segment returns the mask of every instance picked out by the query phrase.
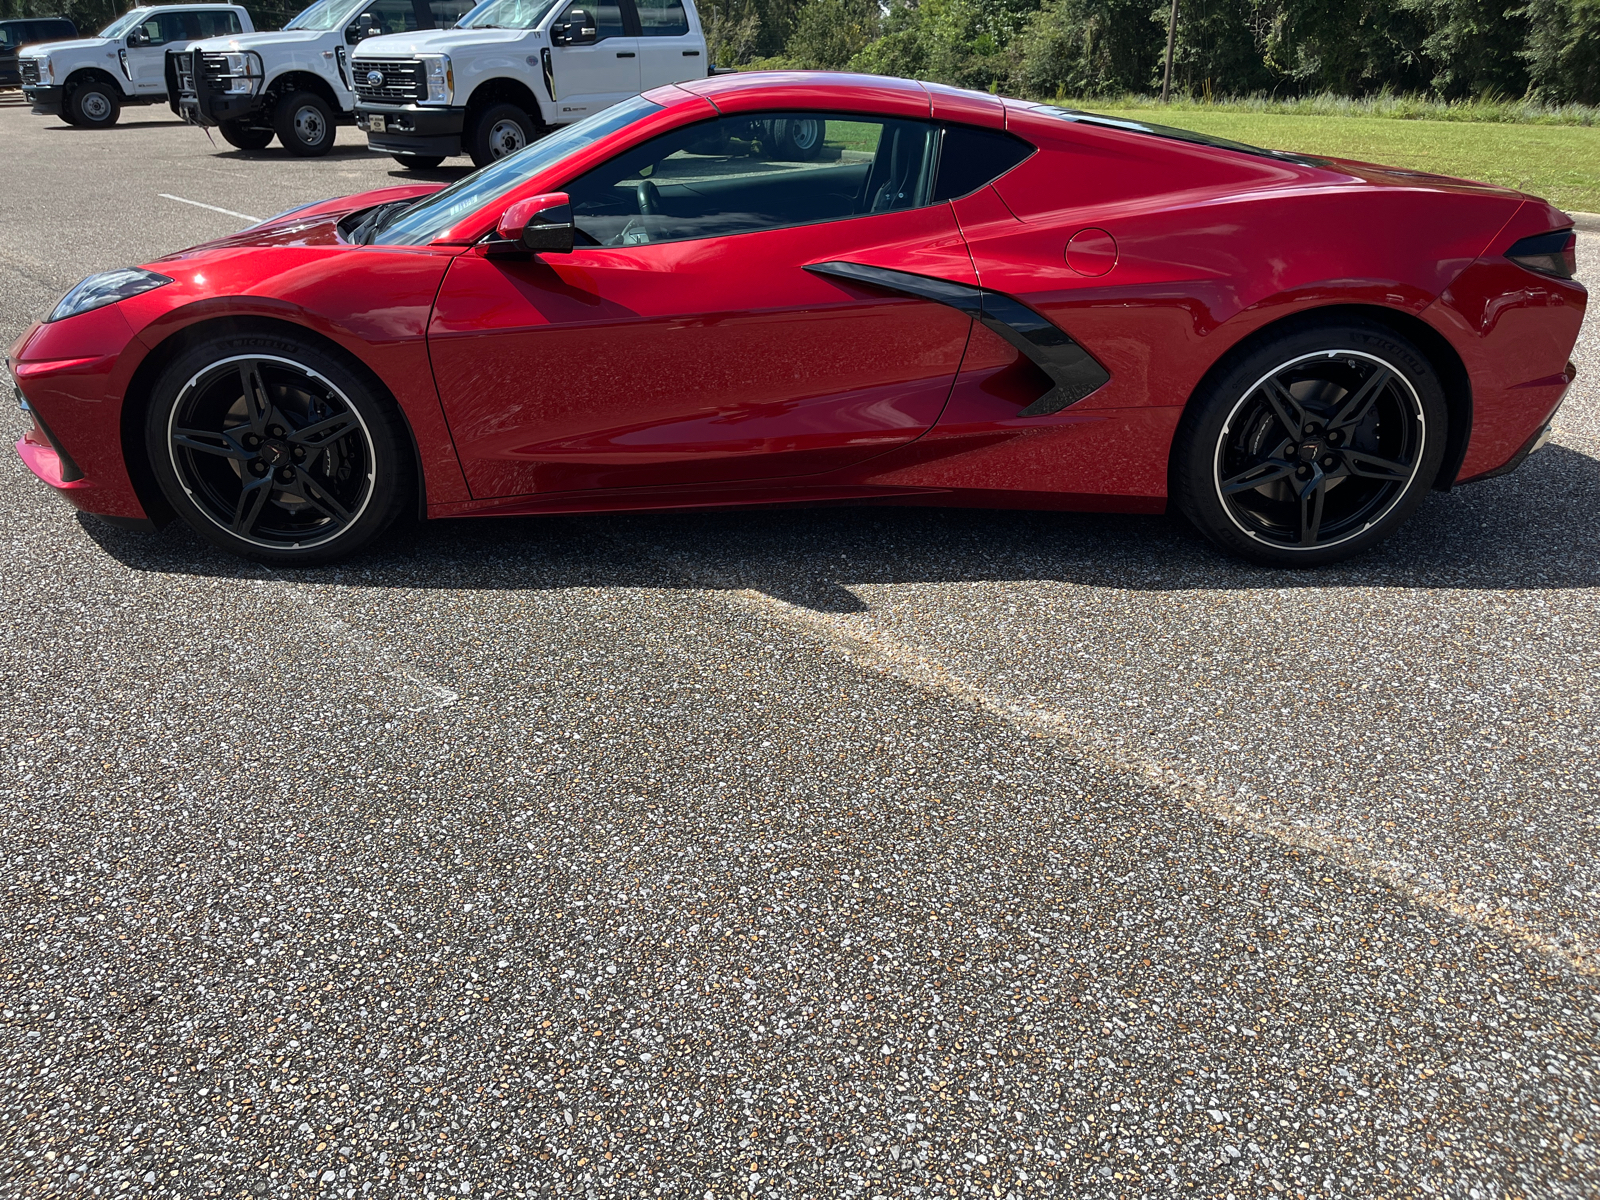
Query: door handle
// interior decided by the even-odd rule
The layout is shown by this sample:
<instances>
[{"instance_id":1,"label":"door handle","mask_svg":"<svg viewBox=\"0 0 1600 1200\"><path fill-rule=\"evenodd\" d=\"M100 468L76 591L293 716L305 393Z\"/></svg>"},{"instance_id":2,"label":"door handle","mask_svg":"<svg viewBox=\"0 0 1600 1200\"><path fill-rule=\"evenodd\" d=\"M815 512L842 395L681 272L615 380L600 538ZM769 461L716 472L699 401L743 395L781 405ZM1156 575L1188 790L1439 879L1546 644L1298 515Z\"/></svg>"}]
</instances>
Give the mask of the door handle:
<instances>
[{"instance_id":1,"label":"door handle","mask_svg":"<svg viewBox=\"0 0 1600 1200\"><path fill-rule=\"evenodd\" d=\"M616 57L619 58L632 58L636 57L635 52L617 52Z\"/></svg>"},{"instance_id":2,"label":"door handle","mask_svg":"<svg viewBox=\"0 0 1600 1200\"><path fill-rule=\"evenodd\" d=\"M699 56L700 52L699 50L686 50L681 53L686 57L692 57Z\"/></svg>"}]
</instances>

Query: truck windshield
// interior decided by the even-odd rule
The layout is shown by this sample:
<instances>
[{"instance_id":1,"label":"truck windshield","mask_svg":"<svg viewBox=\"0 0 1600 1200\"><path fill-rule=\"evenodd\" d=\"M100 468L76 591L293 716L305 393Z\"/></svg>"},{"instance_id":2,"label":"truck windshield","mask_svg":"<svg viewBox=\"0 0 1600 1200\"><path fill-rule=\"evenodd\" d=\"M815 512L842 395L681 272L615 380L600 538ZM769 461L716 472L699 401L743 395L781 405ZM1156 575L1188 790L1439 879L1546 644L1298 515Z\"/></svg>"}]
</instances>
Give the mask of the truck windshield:
<instances>
[{"instance_id":1,"label":"truck windshield","mask_svg":"<svg viewBox=\"0 0 1600 1200\"><path fill-rule=\"evenodd\" d=\"M317 31L326 31L339 28L348 23L355 5L349 0L318 0L318 2L305 9L288 22L283 28L287 30L294 29Z\"/></svg>"},{"instance_id":2,"label":"truck windshield","mask_svg":"<svg viewBox=\"0 0 1600 1200\"><path fill-rule=\"evenodd\" d=\"M114 38L119 37L143 21L150 10L144 8L135 8L101 30L98 36L106 38Z\"/></svg>"},{"instance_id":3,"label":"truck windshield","mask_svg":"<svg viewBox=\"0 0 1600 1200\"><path fill-rule=\"evenodd\" d=\"M378 244L421 245L429 243L464 218L574 153L662 107L639 96L604 110L545 137L401 211L365 240Z\"/></svg>"},{"instance_id":4,"label":"truck windshield","mask_svg":"<svg viewBox=\"0 0 1600 1200\"><path fill-rule=\"evenodd\" d=\"M531 29L537 26L551 10L560 5L564 0L485 0L466 14L457 24L457 28L486 28Z\"/></svg>"}]
</instances>

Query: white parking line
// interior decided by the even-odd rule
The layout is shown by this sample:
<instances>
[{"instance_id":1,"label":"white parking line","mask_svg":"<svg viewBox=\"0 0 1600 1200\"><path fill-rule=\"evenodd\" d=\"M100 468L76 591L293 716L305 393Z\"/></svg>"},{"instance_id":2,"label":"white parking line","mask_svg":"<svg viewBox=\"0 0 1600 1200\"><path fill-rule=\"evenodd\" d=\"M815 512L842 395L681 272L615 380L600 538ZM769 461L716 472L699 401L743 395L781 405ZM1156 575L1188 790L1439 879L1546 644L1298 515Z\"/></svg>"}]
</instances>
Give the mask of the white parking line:
<instances>
[{"instance_id":1,"label":"white parking line","mask_svg":"<svg viewBox=\"0 0 1600 1200\"><path fill-rule=\"evenodd\" d=\"M262 218L211 205L170 194L160 193L158 197L191 205L219 213L235 217L252 222L259 222Z\"/></svg>"}]
</instances>

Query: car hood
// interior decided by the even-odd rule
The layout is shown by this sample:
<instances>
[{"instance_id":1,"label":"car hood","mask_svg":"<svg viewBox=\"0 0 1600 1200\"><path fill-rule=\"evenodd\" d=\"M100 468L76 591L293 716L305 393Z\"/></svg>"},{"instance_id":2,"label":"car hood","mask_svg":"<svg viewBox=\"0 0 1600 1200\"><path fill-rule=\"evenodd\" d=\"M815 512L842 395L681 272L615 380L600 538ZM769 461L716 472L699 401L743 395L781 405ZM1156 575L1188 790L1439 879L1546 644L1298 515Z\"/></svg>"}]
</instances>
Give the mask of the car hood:
<instances>
[{"instance_id":1,"label":"car hood","mask_svg":"<svg viewBox=\"0 0 1600 1200\"><path fill-rule=\"evenodd\" d=\"M465 46L483 46L524 41L542 41L542 34L532 34L525 30L493 29L446 29L383 35L366 39L356 47L354 57L393 57L426 52L447 52Z\"/></svg>"},{"instance_id":2,"label":"car hood","mask_svg":"<svg viewBox=\"0 0 1600 1200\"><path fill-rule=\"evenodd\" d=\"M187 48L213 52L236 51L283 45L299 45L317 42L330 35L340 31L292 30L221 36L190 43Z\"/></svg>"},{"instance_id":3,"label":"car hood","mask_svg":"<svg viewBox=\"0 0 1600 1200\"><path fill-rule=\"evenodd\" d=\"M67 52L88 53L113 48L120 44L114 39L94 37L26 45L19 51L20 57L42 57L50 54Z\"/></svg>"},{"instance_id":4,"label":"car hood","mask_svg":"<svg viewBox=\"0 0 1600 1200\"><path fill-rule=\"evenodd\" d=\"M159 272L163 263L172 264L210 258L218 253L270 246L301 245L330 245L338 243L337 223L351 213L391 201L418 198L440 191L445 185L440 182L401 185L312 203L283 213L232 234L197 245L144 265Z\"/></svg>"}]
</instances>

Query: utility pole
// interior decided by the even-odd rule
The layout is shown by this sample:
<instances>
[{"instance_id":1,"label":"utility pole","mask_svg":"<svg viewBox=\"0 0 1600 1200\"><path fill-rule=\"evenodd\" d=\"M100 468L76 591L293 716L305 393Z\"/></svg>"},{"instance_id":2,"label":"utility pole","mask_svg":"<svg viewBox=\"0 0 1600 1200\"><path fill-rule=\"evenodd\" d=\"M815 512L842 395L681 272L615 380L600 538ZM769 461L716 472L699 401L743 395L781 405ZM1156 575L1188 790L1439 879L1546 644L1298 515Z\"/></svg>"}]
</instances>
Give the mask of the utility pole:
<instances>
[{"instance_id":1,"label":"utility pole","mask_svg":"<svg viewBox=\"0 0 1600 1200\"><path fill-rule=\"evenodd\" d=\"M1178 9L1178 0L1172 0L1169 18L1169 24L1165 62L1165 68L1161 101L1165 105L1169 100L1174 50L1175 32Z\"/></svg>"}]
</instances>

